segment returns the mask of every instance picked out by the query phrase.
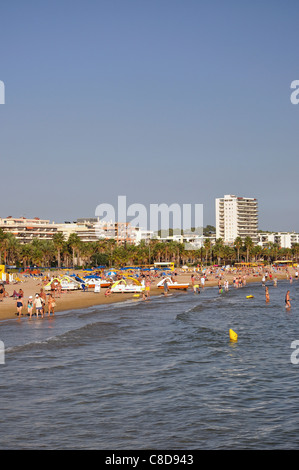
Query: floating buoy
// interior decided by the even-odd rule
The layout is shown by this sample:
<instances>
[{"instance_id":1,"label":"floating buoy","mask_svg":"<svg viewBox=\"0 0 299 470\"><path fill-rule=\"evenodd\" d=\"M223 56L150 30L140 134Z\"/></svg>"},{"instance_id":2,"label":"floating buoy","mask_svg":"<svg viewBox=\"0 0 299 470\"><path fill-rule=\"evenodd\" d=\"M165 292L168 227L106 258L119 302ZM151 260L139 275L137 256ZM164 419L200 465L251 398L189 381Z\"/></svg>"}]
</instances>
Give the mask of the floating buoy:
<instances>
[{"instance_id":1,"label":"floating buoy","mask_svg":"<svg viewBox=\"0 0 299 470\"><path fill-rule=\"evenodd\" d=\"M254 296L253 295L250 295L246 296L246 298L254 298Z\"/></svg>"},{"instance_id":2,"label":"floating buoy","mask_svg":"<svg viewBox=\"0 0 299 470\"><path fill-rule=\"evenodd\" d=\"M229 331L230 340L233 341L237 341L238 337L238 336L231 328Z\"/></svg>"},{"instance_id":3,"label":"floating buoy","mask_svg":"<svg viewBox=\"0 0 299 470\"><path fill-rule=\"evenodd\" d=\"M133 297L139 297L141 295L139 294L134 294Z\"/></svg>"}]
</instances>

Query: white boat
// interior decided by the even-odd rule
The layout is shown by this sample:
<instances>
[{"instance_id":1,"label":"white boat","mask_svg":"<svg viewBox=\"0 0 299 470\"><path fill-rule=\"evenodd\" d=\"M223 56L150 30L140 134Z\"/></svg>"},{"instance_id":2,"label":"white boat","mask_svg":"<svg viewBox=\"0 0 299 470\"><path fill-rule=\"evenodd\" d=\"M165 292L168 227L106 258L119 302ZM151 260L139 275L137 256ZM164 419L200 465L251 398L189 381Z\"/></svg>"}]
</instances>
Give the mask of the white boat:
<instances>
[{"instance_id":1,"label":"white boat","mask_svg":"<svg viewBox=\"0 0 299 470\"><path fill-rule=\"evenodd\" d=\"M183 290L187 290L189 286L189 283L179 283L175 281L175 282L169 277L165 277L167 278L162 279L157 285L158 288L163 289L165 280L167 281L167 283L168 289Z\"/></svg>"},{"instance_id":2,"label":"white boat","mask_svg":"<svg viewBox=\"0 0 299 470\"><path fill-rule=\"evenodd\" d=\"M93 288L97 286L101 287L100 288L104 287L108 287L111 286L112 281L103 279L95 277L93 278L84 279L84 284L89 288Z\"/></svg>"},{"instance_id":3,"label":"white boat","mask_svg":"<svg viewBox=\"0 0 299 470\"><path fill-rule=\"evenodd\" d=\"M122 279L114 283L111 288L111 292L114 293L141 293L145 288L144 284L138 281L133 278L128 278L126 279Z\"/></svg>"},{"instance_id":4,"label":"white boat","mask_svg":"<svg viewBox=\"0 0 299 470\"><path fill-rule=\"evenodd\" d=\"M55 278L48 283L44 288L47 291L51 291L52 289L56 290L60 284L62 290L77 290L82 288L80 283L71 277L64 275L64 276L60 278L60 277Z\"/></svg>"}]
</instances>

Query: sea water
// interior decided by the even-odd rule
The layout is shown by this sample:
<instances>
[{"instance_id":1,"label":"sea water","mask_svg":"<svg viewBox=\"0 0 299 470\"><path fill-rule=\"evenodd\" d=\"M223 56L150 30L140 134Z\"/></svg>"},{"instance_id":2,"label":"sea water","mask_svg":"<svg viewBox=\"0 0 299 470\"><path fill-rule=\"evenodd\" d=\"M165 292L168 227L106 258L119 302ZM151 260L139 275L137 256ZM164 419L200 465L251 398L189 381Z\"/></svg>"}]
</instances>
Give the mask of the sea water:
<instances>
[{"instance_id":1,"label":"sea water","mask_svg":"<svg viewBox=\"0 0 299 470\"><path fill-rule=\"evenodd\" d=\"M299 280L291 283L279 280L276 288L269 282L270 303L265 302L265 288L259 283L236 289L231 286L228 292L219 293L217 288L205 288L199 295L192 292L174 293L170 297L158 296L146 301L136 298L119 303L59 313L43 319L25 318L0 322L0 340L5 344L5 361L0 366L0 449L7 449L208 449L299 449L299 365L293 359L295 351L290 347L293 341L299 340ZM291 291L292 307L286 311L284 300L287 289ZM229 341L230 327L238 334L238 342Z\"/></svg>"}]
</instances>

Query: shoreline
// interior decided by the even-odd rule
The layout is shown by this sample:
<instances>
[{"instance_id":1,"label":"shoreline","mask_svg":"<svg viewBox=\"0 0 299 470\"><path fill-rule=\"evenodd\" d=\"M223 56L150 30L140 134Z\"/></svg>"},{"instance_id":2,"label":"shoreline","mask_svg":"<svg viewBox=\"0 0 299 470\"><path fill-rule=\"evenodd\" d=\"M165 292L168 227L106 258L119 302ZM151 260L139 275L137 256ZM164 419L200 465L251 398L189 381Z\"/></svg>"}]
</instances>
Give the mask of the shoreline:
<instances>
[{"instance_id":1,"label":"shoreline","mask_svg":"<svg viewBox=\"0 0 299 470\"><path fill-rule=\"evenodd\" d=\"M27 318L27 301L28 297L40 291L43 286L42 279L27 279L22 282L5 285L5 289L9 295L0 304L0 321L5 320ZM56 302L55 313L72 310L82 309L100 305L108 305L134 299L134 294L113 293L109 297L105 297L105 289L101 289L101 291L96 293L94 291L84 292L80 290L62 292L61 297L56 296L55 301ZM262 283L262 273L257 275L242 273L226 273L221 280L221 286L224 279L229 280L229 289L234 288L233 283L233 277L246 275L246 285L253 283ZM11 296L14 290L18 291L20 288L24 291L24 295L23 299L24 305L21 317L17 316L16 301ZM189 286L188 291L192 291L191 278L191 274L197 274L190 272L188 273L181 273L177 275L177 282L189 282ZM156 285L160 279L154 279L150 289L150 297L154 297L163 294L163 289L159 289ZM218 279L215 279L215 274L209 277L209 274L205 283L205 288L218 286ZM278 280L288 280L286 271L273 273ZM45 314L44 318L48 317L48 308L46 304ZM268 280L267 284L273 283L273 280ZM183 292L175 289L174 293ZM292 276L294 272L289 272ZM201 281L196 281L199 285ZM35 314L32 319L36 319Z\"/></svg>"}]
</instances>

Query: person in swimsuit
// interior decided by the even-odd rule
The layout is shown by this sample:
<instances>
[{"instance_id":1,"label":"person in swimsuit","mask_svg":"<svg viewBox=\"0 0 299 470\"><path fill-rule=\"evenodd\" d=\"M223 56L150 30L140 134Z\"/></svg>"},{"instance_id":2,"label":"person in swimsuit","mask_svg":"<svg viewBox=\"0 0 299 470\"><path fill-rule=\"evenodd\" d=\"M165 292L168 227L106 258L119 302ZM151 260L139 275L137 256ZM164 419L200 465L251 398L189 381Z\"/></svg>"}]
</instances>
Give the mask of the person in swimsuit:
<instances>
[{"instance_id":1,"label":"person in swimsuit","mask_svg":"<svg viewBox=\"0 0 299 470\"><path fill-rule=\"evenodd\" d=\"M23 305L22 298L23 297L19 296L16 303L17 305L18 316L20 317L22 313L22 311Z\"/></svg>"},{"instance_id":2,"label":"person in swimsuit","mask_svg":"<svg viewBox=\"0 0 299 470\"><path fill-rule=\"evenodd\" d=\"M54 309L56 305L55 300L52 295L53 294L49 294L48 301L48 315L51 315L51 311L53 314L54 316Z\"/></svg>"},{"instance_id":3,"label":"person in swimsuit","mask_svg":"<svg viewBox=\"0 0 299 470\"><path fill-rule=\"evenodd\" d=\"M269 291L267 286L265 289L265 295L267 304L270 300Z\"/></svg>"},{"instance_id":4,"label":"person in swimsuit","mask_svg":"<svg viewBox=\"0 0 299 470\"><path fill-rule=\"evenodd\" d=\"M27 308L30 319L32 317L33 309L33 300L32 296L29 296L29 298L27 302Z\"/></svg>"},{"instance_id":5,"label":"person in swimsuit","mask_svg":"<svg viewBox=\"0 0 299 470\"><path fill-rule=\"evenodd\" d=\"M290 291L288 290L286 294L285 300L286 308L290 308L291 306L290 299L291 301L290 296Z\"/></svg>"},{"instance_id":6,"label":"person in swimsuit","mask_svg":"<svg viewBox=\"0 0 299 470\"><path fill-rule=\"evenodd\" d=\"M145 285L146 295L149 300L150 297L150 292L151 282L149 276L147 276L145 283Z\"/></svg>"},{"instance_id":7,"label":"person in swimsuit","mask_svg":"<svg viewBox=\"0 0 299 470\"><path fill-rule=\"evenodd\" d=\"M0 286L0 301L3 301L4 293L4 287L2 283Z\"/></svg>"},{"instance_id":8,"label":"person in swimsuit","mask_svg":"<svg viewBox=\"0 0 299 470\"><path fill-rule=\"evenodd\" d=\"M112 294L111 288L109 288L111 287L107 288L105 292L105 296L108 296Z\"/></svg>"}]
</instances>

